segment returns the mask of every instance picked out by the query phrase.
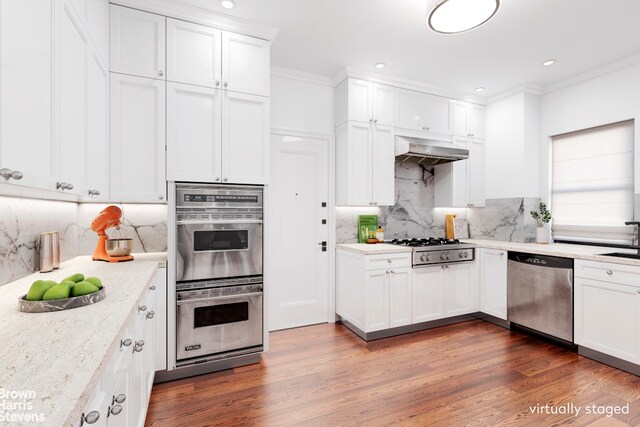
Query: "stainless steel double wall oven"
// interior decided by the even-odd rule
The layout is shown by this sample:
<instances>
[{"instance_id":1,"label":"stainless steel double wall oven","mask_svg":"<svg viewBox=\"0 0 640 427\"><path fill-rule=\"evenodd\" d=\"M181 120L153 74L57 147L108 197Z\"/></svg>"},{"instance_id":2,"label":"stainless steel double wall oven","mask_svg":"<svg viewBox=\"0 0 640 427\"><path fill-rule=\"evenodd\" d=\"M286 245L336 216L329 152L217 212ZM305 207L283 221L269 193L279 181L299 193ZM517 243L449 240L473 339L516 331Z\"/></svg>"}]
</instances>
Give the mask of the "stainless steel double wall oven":
<instances>
[{"instance_id":1,"label":"stainless steel double wall oven","mask_svg":"<svg viewBox=\"0 0 640 427\"><path fill-rule=\"evenodd\" d=\"M263 188L251 186L227 186L211 184L178 184L176 186L176 289L177 293L176 328L176 353L178 367L263 351Z\"/></svg>"}]
</instances>

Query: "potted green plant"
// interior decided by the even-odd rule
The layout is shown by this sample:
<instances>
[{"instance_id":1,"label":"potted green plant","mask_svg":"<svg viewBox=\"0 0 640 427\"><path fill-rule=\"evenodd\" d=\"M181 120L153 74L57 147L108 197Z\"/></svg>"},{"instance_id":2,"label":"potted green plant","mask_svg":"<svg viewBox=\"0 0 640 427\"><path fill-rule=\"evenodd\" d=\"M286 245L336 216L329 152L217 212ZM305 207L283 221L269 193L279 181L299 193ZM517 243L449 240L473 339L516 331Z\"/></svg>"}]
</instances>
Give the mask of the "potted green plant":
<instances>
[{"instance_id":1,"label":"potted green plant","mask_svg":"<svg viewBox=\"0 0 640 427\"><path fill-rule=\"evenodd\" d=\"M532 210L530 213L533 218L537 221L536 242L540 244L548 244L550 236L549 226L548 225L552 217L551 213L548 209L545 203L540 202L539 207L539 211Z\"/></svg>"}]
</instances>

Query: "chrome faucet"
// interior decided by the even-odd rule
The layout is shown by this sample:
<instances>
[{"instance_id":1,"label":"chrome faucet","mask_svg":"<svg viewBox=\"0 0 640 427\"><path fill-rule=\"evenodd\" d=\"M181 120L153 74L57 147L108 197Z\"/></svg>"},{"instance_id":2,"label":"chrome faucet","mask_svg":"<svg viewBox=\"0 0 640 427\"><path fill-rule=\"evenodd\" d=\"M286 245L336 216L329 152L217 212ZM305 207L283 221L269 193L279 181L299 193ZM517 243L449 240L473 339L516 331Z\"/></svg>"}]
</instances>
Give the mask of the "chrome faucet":
<instances>
[{"instance_id":1,"label":"chrome faucet","mask_svg":"<svg viewBox=\"0 0 640 427\"><path fill-rule=\"evenodd\" d=\"M628 221L624 223L626 224L624 225L632 225L636 227L635 230L634 237L631 248L633 249L637 249L639 257L640 255L640 221Z\"/></svg>"}]
</instances>

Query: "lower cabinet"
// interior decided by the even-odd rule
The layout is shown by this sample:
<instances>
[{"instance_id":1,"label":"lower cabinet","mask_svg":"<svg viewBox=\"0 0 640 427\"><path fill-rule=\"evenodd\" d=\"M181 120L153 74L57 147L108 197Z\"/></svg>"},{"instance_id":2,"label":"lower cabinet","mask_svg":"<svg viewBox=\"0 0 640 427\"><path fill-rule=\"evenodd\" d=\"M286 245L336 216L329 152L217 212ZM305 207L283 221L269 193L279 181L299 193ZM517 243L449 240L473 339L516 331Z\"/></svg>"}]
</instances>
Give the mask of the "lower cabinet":
<instances>
[{"instance_id":1,"label":"lower cabinet","mask_svg":"<svg viewBox=\"0 0 640 427\"><path fill-rule=\"evenodd\" d=\"M140 427L144 426L151 390L156 369L157 324L156 307L158 291L162 285L157 283L158 278L154 278L148 285L138 304L136 305L124 330L114 343L115 350L107 364L78 423L79 426L117 426Z\"/></svg>"},{"instance_id":2,"label":"lower cabinet","mask_svg":"<svg viewBox=\"0 0 640 427\"><path fill-rule=\"evenodd\" d=\"M507 251L491 249L476 249L480 265L480 311L503 320L507 320L507 268L508 260Z\"/></svg>"}]
</instances>

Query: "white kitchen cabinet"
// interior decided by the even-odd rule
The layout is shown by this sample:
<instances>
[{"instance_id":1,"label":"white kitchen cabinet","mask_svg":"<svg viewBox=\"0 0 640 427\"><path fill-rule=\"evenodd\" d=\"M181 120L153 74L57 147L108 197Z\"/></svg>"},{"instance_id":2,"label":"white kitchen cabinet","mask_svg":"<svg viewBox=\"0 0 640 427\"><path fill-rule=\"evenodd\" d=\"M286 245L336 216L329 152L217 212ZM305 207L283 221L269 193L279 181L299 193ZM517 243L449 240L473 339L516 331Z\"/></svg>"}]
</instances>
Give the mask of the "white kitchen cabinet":
<instances>
[{"instance_id":1,"label":"white kitchen cabinet","mask_svg":"<svg viewBox=\"0 0 640 427\"><path fill-rule=\"evenodd\" d=\"M109 101L109 73L107 67L95 52L89 56L87 80L88 80L87 91L87 157L86 161L87 169L87 176L88 196L95 200L109 200L109 111L108 107Z\"/></svg>"},{"instance_id":2,"label":"white kitchen cabinet","mask_svg":"<svg viewBox=\"0 0 640 427\"><path fill-rule=\"evenodd\" d=\"M165 17L150 13L111 4L110 11L110 70L114 72L156 79L165 79Z\"/></svg>"},{"instance_id":3,"label":"white kitchen cabinet","mask_svg":"<svg viewBox=\"0 0 640 427\"><path fill-rule=\"evenodd\" d=\"M55 162L54 114L55 110L54 95L54 52L52 48L57 12L57 4L49 0L0 2L0 39L2 43L0 51L0 132L0 168L5 168L23 175L22 179L11 178L7 180L0 178L0 183L9 183L54 190L56 186L57 174Z\"/></svg>"},{"instance_id":4,"label":"white kitchen cabinet","mask_svg":"<svg viewBox=\"0 0 640 427\"><path fill-rule=\"evenodd\" d=\"M59 172L59 179L61 190L81 195L87 195L88 188L87 167L87 73L89 54L88 41L82 30L80 19L74 12L69 2L65 1L61 12L60 23L60 50L59 65L60 73L59 128L60 136L57 155Z\"/></svg>"},{"instance_id":5,"label":"white kitchen cabinet","mask_svg":"<svg viewBox=\"0 0 640 427\"><path fill-rule=\"evenodd\" d=\"M486 106L459 101L452 101L451 107L452 129L453 136L466 137L482 140L486 139Z\"/></svg>"},{"instance_id":6,"label":"white kitchen cabinet","mask_svg":"<svg viewBox=\"0 0 640 427\"><path fill-rule=\"evenodd\" d=\"M165 82L157 80L111 73L111 98L110 121L110 170L111 198L123 202L161 202L165 200L166 185L165 180Z\"/></svg>"},{"instance_id":7,"label":"white kitchen cabinet","mask_svg":"<svg viewBox=\"0 0 640 427\"><path fill-rule=\"evenodd\" d=\"M167 40L166 44L167 54L167 80L174 82L184 83L214 88L221 88L222 70L222 31L213 28L174 19L168 18L166 34Z\"/></svg>"},{"instance_id":8,"label":"white kitchen cabinet","mask_svg":"<svg viewBox=\"0 0 640 427\"><path fill-rule=\"evenodd\" d=\"M222 111L222 98L221 91L217 89L174 83L167 83L167 179L171 181L214 182L220 182L222 178Z\"/></svg>"},{"instance_id":9,"label":"white kitchen cabinet","mask_svg":"<svg viewBox=\"0 0 640 427\"><path fill-rule=\"evenodd\" d=\"M469 139L469 159L452 162L436 166L434 170L434 203L436 207L453 207L457 208L472 207L482 207L486 205L485 186L485 144L483 140Z\"/></svg>"},{"instance_id":10,"label":"white kitchen cabinet","mask_svg":"<svg viewBox=\"0 0 640 427\"><path fill-rule=\"evenodd\" d=\"M479 309L479 284L477 278L477 274L476 263L458 263L447 265L445 271L445 317L450 317L477 312Z\"/></svg>"},{"instance_id":11,"label":"white kitchen cabinet","mask_svg":"<svg viewBox=\"0 0 640 427\"><path fill-rule=\"evenodd\" d=\"M444 269L440 266L433 266L429 267L422 267L413 269L412 273L413 291L413 310L412 323L420 323L444 318L444 302L445 298L444 291L445 287L444 278Z\"/></svg>"},{"instance_id":12,"label":"white kitchen cabinet","mask_svg":"<svg viewBox=\"0 0 640 427\"><path fill-rule=\"evenodd\" d=\"M270 43L265 40L228 32L222 32L222 66L223 88L227 90L232 91L264 96L269 96L270 78Z\"/></svg>"},{"instance_id":13,"label":"white kitchen cabinet","mask_svg":"<svg viewBox=\"0 0 640 427\"><path fill-rule=\"evenodd\" d=\"M486 145L484 140L472 138L469 145L469 158L467 161L468 187L468 207L484 207L486 204L486 194L485 190L486 178L486 174L485 170L486 166Z\"/></svg>"},{"instance_id":14,"label":"white kitchen cabinet","mask_svg":"<svg viewBox=\"0 0 640 427\"><path fill-rule=\"evenodd\" d=\"M451 116L450 100L443 98L419 92L402 89L397 89L396 106L396 126L407 130L422 131L425 135L432 134L442 135L444 139L450 138L451 132Z\"/></svg>"},{"instance_id":15,"label":"white kitchen cabinet","mask_svg":"<svg viewBox=\"0 0 640 427\"><path fill-rule=\"evenodd\" d=\"M393 205L395 201L395 167L394 144L395 135L394 128L371 123L348 121L339 126L336 131L336 141L337 175L336 190L337 204L345 206L362 206Z\"/></svg>"},{"instance_id":16,"label":"white kitchen cabinet","mask_svg":"<svg viewBox=\"0 0 640 427\"><path fill-rule=\"evenodd\" d=\"M269 137L270 122L269 117L269 98L261 96L225 91L222 100L222 181L226 183L247 184L266 184L268 179Z\"/></svg>"},{"instance_id":17,"label":"white kitchen cabinet","mask_svg":"<svg viewBox=\"0 0 640 427\"><path fill-rule=\"evenodd\" d=\"M412 324L412 286L411 267L403 268L391 268L388 276L389 286L389 327L392 328Z\"/></svg>"},{"instance_id":18,"label":"white kitchen cabinet","mask_svg":"<svg viewBox=\"0 0 640 427\"><path fill-rule=\"evenodd\" d=\"M389 328L389 274L388 270L375 270L366 272L365 287L366 313L365 332L372 332Z\"/></svg>"},{"instance_id":19,"label":"white kitchen cabinet","mask_svg":"<svg viewBox=\"0 0 640 427\"><path fill-rule=\"evenodd\" d=\"M640 364L640 267L589 261L575 260L574 305L574 340L575 344L636 364Z\"/></svg>"},{"instance_id":20,"label":"white kitchen cabinet","mask_svg":"<svg viewBox=\"0 0 640 427\"><path fill-rule=\"evenodd\" d=\"M474 104L470 104L469 109L469 136L475 139L486 139L486 107L480 105Z\"/></svg>"},{"instance_id":21,"label":"white kitchen cabinet","mask_svg":"<svg viewBox=\"0 0 640 427\"><path fill-rule=\"evenodd\" d=\"M82 427L88 425L100 427L105 427L110 425L108 420L110 407L110 399L111 397L109 385L109 378L106 372L102 372L99 377L97 384L91 394L82 412L81 417L77 425Z\"/></svg>"},{"instance_id":22,"label":"white kitchen cabinet","mask_svg":"<svg viewBox=\"0 0 640 427\"><path fill-rule=\"evenodd\" d=\"M371 122L381 125L395 126L395 88L390 86L379 84L357 79L349 78L340 84L336 89L336 124L339 125L347 121L354 121L370 123Z\"/></svg>"},{"instance_id":23,"label":"white kitchen cabinet","mask_svg":"<svg viewBox=\"0 0 640 427\"><path fill-rule=\"evenodd\" d=\"M507 252L503 250L487 249L476 249L480 266L480 311L503 320L507 320Z\"/></svg>"},{"instance_id":24,"label":"white kitchen cabinet","mask_svg":"<svg viewBox=\"0 0 640 427\"><path fill-rule=\"evenodd\" d=\"M156 284L151 286L151 290L155 293L155 308L156 336L155 347L156 351L155 360L155 371L167 370L167 282L167 268L159 268L156 275Z\"/></svg>"}]
</instances>

